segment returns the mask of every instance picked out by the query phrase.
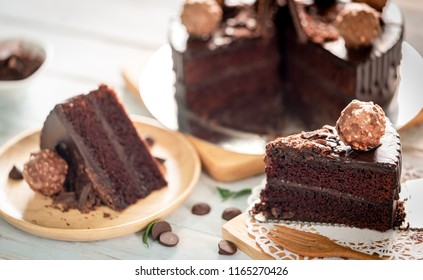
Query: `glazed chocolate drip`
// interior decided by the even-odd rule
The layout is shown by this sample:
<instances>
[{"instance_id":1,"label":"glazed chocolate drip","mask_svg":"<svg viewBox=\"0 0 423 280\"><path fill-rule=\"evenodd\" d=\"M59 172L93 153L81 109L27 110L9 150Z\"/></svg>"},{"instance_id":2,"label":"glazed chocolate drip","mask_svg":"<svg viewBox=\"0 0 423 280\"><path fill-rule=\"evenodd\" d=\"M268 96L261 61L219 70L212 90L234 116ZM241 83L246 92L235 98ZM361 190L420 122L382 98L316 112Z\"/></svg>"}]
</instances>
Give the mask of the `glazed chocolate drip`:
<instances>
[{"instance_id":1,"label":"glazed chocolate drip","mask_svg":"<svg viewBox=\"0 0 423 280\"><path fill-rule=\"evenodd\" d=\"M382 107L386 108L393 98L392 92L396 92L399 82L399 67L402 57L401 47L402 35L401 33L400 38L396 38L398 42L382 56L376 56L371 60L366 63L359 64L357 68L357 85L355 94L357 99L365 101L375 101ZM392 32L386 35L399 36ZM351 57L355 56L354 51L350 51ZM375 44L379 44L378 40Z\"/></svg>"}]
</instances>

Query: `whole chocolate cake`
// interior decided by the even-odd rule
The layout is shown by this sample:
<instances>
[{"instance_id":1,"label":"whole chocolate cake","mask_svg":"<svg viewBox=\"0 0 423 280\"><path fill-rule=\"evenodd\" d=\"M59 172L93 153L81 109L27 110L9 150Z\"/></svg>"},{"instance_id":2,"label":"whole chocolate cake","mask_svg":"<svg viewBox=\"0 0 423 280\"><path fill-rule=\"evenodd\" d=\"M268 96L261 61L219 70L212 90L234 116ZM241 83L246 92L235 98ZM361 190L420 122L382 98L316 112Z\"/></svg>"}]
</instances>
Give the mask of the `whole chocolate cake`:
<instances>
[{"instance_id":1,"label":"whole chocolate cake","mask_svg":"<svg viewBox=\"0 0 423 280\"><path fill-rule=\"evenodd\" d=\"M167 185L156 161L150 153L148 145L141 138L116 95L114 90L105 85L101 85L97 90L72 98L65 103L56 105L47 117L41 132L41 149L54 151L67 162L68 167L64 189L55 198L58 202L62 202L66 207L77 208L83 212L94 209L100 205L105 205L115 210L120 211L148 195L153 191L161 188Z\"/></svg>"},{"instance_id":2,"label":"whole chocolate cake","mask_svg":"<svg viewBox=\"0 0 423 280\"><path fill-rule=\"evenodd\" d=\"M401 158L400 137L388 119L383 115L376 126L373 117L361 116L359 120L366 123L368 130L362 133L358 128L359 123L352 125L347 121L338 122L337 127L326 125L319 129L279 138L267 144L265 159L266 185L260 195L260 202L255 205L252 211L253 215L261 214L269 220L288 220L340 224L361 228L366 228L384 231L390 229L402 221L396 221L397 206L400 192ZM371 144L355 146L355 142L361 144L376 138L380 142L376 147ZM361 107L351 114L346 110L348 117L362 111ZM352 142L353 146L344 143L341 139L348 143L347 139L353 139L358 141ZM353 100L353 105L361 104ZM357 150L351 147L361 147Z\"/></svg>"},{"instance_id":3,"label":"whole chocolate cake","mask_svg":"<svg viewBox=\"0 0 423 280\"><path fill-rule=\"evenodd\" d=\"M392 1L377 10L364 3L354 3L350 1L326 0L319 1L292 0L284 1L258 0L252 4L243 4L239 1L186 0L180 17L171 23L169 42L172 48L173 67L176 74L175 95L180 115L193 115L197 118L208 123L254 133L286 135L293 129L316 129L327 123L334 123L344 107L355 98L366 101L373 101L381 106L394 123L397 112L396 94L399 81L399 69L404 28L402 14ZM178 116L182 127L187 127L182 116Z\"/></svg>"}]
</instances>

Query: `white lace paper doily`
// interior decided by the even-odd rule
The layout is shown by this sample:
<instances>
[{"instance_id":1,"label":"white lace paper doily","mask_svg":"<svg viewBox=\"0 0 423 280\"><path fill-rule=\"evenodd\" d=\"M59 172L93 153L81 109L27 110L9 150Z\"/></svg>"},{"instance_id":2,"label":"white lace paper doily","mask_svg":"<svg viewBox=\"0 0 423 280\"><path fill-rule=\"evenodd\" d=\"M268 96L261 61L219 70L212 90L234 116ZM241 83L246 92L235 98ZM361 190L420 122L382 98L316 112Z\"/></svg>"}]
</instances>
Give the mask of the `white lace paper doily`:
<instances>
[{"instance_id":1,"label":"white lace paper doily","mask_svg":"<svg viewBox=\"0 0 423 280\"><path fill-rule=\"evenodd\" d=\"M270 222L259 222L263 218L256 215L256 219L248 214L246 222L249 235L254 237L255 241L264 252L276 259L316 259L301 256L284 249L267 238L270 229L277 223L304 231L316 233L326 236L333 240L338 244L349 247L355 250L370 254L376 254L385 259L423 259L423 229L399 229L382 232L366 229L361 229L349 227L342 225L330 225L282 221ZM410 214L407 210L407 201L410 197L408 190L412 186L415 190L420 187L419 196L423 195L423 179L405 182L401 193L407 196L404 206L409 220L423 219L422 207L415 203L418 208ZM255 187L247 201L250 209L259 201L260 191L264 188L265 180L260 185ZM422 201L423 197L419 197L420 198L413 201ZM423 222L421 221L415 222L420 226Z\"/></svg>"}]
</instances>

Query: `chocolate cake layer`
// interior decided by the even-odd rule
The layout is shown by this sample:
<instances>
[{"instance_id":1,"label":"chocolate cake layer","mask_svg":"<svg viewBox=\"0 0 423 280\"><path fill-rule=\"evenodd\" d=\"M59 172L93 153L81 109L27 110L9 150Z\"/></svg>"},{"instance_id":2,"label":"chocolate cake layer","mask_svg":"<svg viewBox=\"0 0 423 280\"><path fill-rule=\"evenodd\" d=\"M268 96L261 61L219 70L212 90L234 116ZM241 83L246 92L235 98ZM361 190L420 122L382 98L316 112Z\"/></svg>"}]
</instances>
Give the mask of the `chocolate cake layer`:
<instances>
[{"instance_id":1,"label":"chocolate cake layer","mask_svg":"<svg viewBox=\"0 0 423 280\"><path fill-rule=\"evenodd\" d=\"M281 71L281 58L278 40L275 31L269 30L268 37L258 37L253 28L239 28L237 24L230 24L231 20L236 22L237 14L245 12L245 19L253 19L251 6L226 9L225 20L221 27L208 41L200 38L186 37L186 31L182 24L176 19L171 26L170 39L172 50L173 65L176 76L175 86L176 90L175 96L178 106L190 111L199 117L213 124L264 134L274 130L282 123L274 118L283 115Z\"/></svg>"},{"instance_id":2,"label":"chocolate cake layer","mask_svg":"<svg viewBox=\"0 0 423 280\"><path fill-rule=\"evenodd\" d=\"M47 118L41 133L41 149L55 149L68 163L70 171L67 180L67 191L75 192L78 203L78 208L82 211L93 210L100 202L119 212L154 190L165 186L166 182L161 174L156 162L150 154L146 145L140 138L136 130L122 106L117 99L113 90L103 85L97 90L91 92L87 95L80 95L71 99L67 102L56 106ZM89 205L84 205L86 200ZM92 197L88 201L86 197Z\"/></svg>"},{"instance_id":3,"label":"chocolate cake layer","mask_svg":"<svg viewBox=\"0 0 423 280\"><path fill-rule=\"evenodd\" d=\"M256 205L255 211L263 213L268 219L279 220L286 220L348 225L353 227L374 229L380 231L385 231L393 228L397 205L397 201L390 200L383 202L376 202L369 200L365 200L349 195L327 190L323 191L318 187L311 187L281 181L269 183L260 195L263 197L261 204Z\"/></svg>"}]
</instances>

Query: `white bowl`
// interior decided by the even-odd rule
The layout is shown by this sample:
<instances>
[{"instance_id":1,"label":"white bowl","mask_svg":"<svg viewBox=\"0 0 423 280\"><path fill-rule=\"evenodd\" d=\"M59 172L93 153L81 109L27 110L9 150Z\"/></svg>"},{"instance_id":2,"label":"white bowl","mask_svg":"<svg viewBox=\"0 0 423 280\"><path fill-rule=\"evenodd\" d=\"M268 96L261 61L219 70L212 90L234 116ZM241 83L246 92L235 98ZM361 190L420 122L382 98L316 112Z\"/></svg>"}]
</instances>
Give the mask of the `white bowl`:
<instances>
[{"instance_id":1,"label":"white bowl","mask_svg":"<svg viewBox=\"0 0 423 280\"><path fill-rule=\"evenodd\" d=\"M10 92L24 89L33 81L37 78L44 72L52 58L53 50L51 46L45 42L37 39L23 38L8 38L6 39L0 39L0 49L3 44L11 43L9 42L14 41L21 41L23 49L29 53L34 54L42 59L42 63L40 67L36 71L26 78L18 80L14 80L8 81L0 80L0 92Z\"/></svg>"}]
</instances>

